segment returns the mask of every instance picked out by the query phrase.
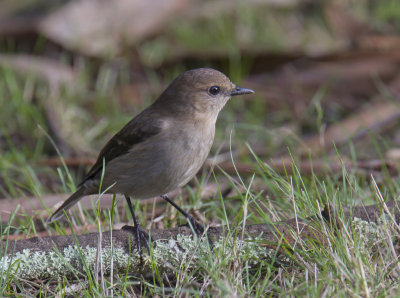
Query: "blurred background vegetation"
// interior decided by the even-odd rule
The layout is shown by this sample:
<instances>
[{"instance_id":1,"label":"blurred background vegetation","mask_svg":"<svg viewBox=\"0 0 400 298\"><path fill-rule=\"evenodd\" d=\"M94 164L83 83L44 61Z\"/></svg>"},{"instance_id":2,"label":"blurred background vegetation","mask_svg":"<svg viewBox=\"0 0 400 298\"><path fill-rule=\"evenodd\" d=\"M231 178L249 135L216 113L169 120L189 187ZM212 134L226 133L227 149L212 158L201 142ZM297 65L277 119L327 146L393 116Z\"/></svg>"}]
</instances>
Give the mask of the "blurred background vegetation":
<instances>
[{"instance_id":1,"label":"blurred background vegetation","mask_svg":"<svg viewBox=\"0 0 400 298\"><path fill-rule=\"evenodd\" d=\"M162 0L151 2L122 0L117 2L99 1L5 1L0 2L0 151L0 191L2 198L65 191L54 166L48 166L58 155L47 134L52 138L63 157L80 157L71 166L73 176L79 178L107 139L143 108L152 102L175 76L185 70L197 67L214 67L224 72L236 83L256 90L256 97L231 100L220 117L214 153L229 151L229 135L233 128L232 145L241 161L249 159L245 141L263 158L277 158L287 155L289 146L293 155L302 154L298 149L305 144L316 152L334 143L338 145L361 133L361 140L369 133L386 131L388 138L378 134L373 135L384 154L398 145L400 137L397 130L398 107L390 105L381 116L361 124L343 122L342 137L326 134L323 146L318 140L332 126L349 117L362 117L361 112L367 107L367 117L373 117L376 105L387 105L397 101L400 85L398 73L400 58L400 6L396 0L342 0L320 1L305 0L265 1L226 1ZM380 156L372 146L365 146L365 139L354 144L363 150L347 150L350 158L376 159Z\"/></svg>"}]
</instances>

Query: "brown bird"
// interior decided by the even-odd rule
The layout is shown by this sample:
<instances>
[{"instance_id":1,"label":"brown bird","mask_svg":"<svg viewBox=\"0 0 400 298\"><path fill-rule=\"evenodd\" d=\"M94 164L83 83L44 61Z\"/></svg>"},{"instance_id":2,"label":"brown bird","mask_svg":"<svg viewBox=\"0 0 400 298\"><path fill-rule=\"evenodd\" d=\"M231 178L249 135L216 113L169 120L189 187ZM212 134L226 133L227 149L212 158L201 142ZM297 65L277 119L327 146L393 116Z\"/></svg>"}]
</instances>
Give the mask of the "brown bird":
<instances>
[{"instance_id":1,"label":"brown bird","mask_svg":"<svg viewBox=\"0 0 400 298\"><path fill-rule=\"evenodd\" d=\"M144 110L124 126L105 146L101 151L96 162L71 196L58 208L50 218L49 223L57 220L63 216L64 212L86 195L99 193L99 189L108 193L119 193L124 195L133 218L133 234L140 250L140 241L148 247L148 234L140 228L134 212L130 198L139 199L160 196L175 207L182 214L186 217L197 234L203 233L203 227L171 200L167 197L166 193L183 186L193 178L206 160L214 139L216 119L219 113L229 99L233 96L254 93L254 90L238 87L230 81L228 77L216 70L208 68L202 68L187 71L176 78L153 104ZM103 177L103 165L105 165Z\"/></svg>"}]
</instances>

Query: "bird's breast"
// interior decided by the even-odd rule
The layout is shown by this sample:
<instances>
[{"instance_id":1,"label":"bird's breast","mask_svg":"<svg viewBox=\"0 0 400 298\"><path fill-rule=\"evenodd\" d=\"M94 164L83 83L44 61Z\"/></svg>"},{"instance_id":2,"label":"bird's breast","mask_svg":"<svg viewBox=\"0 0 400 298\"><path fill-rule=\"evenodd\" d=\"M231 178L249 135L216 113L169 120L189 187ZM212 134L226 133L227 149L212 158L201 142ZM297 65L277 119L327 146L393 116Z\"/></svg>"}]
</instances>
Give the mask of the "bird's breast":
<instances>
[{"instance_id":1,"label":"bird's breast","mask_svg":"<svg viewBox=\"0 0 400 298\"><path fill-rule=\"evenodd\" d=\"M174 133L171 133L171 142L169 143L171 147L167 154L169 154L168 161L168 169L171 180L171 185L176 185L175 188L183 186L194 177L204 163L210 151L214 139L215 129L215 125L203 125L194 123L194 124L186 127L181 125Z\"/></svg>"}]
</instances>

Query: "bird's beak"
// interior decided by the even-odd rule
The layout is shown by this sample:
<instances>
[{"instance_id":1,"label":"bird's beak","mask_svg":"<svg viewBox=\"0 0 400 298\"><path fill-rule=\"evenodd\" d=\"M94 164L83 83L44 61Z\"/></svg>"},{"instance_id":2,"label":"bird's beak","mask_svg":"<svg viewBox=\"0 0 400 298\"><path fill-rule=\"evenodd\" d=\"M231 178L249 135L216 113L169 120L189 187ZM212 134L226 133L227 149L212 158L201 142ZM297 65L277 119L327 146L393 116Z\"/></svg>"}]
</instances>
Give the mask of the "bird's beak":
<instances>
[{"instance_id":1,"label":"bird's beak","mask_svg":"<svg viewBox=\"0 0 400 298\"><path fill-rule=\"evenodd\" d=\"M236 87L233 91L231 91L230 95L233 96L247 94L251 94L256 93L253 90L245 88L240 87Z\"/></svg>"}]
</instances>

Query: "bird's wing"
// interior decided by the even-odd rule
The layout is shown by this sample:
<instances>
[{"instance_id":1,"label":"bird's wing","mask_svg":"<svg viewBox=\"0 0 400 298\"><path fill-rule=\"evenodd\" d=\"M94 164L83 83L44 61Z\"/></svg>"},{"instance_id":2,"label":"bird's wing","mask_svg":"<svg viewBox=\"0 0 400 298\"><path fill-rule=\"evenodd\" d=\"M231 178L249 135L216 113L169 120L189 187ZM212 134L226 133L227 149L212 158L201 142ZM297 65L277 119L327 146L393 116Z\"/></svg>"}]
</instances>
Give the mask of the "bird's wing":
<instances>
[{"instance_id":1,"label":"bird's wing","mask_svg":"<svg viewBox=\"0 0 400 298\"><path fill-rule=\"evenodd\" d=\"M116 134L111 138L101 151L96 162L89 171L83 180L78 186L79 187L89 180L93 178L102 171L103 165L103 161L104 159L105 165L112 160L126 153L133 148L136 144L140 143L157 134L162 130L162 121L160 121L158 115L151 113L146 113L146 110L145 110L129 122Z\"/></svg>"}]
</instances>

